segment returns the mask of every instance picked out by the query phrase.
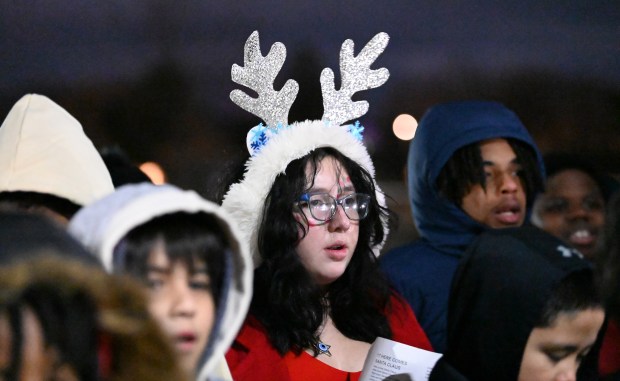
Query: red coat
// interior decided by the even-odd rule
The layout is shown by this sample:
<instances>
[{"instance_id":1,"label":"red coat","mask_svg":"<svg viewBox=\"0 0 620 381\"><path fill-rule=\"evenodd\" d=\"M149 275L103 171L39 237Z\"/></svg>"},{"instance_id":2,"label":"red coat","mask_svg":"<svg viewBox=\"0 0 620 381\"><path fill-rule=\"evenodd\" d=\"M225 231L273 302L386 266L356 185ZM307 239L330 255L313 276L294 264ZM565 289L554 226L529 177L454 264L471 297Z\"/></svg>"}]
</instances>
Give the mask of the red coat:
<instances>
[{"instance_id":1,"label":"red coat","mask_svg":"<svg viewBox=\"0 0 620 381\"><path fill-rule=\"evenodd\" d=\"M283 358L269 342L266 332L256 318L249 316L246 320L238 335L226 356L234 381L259 381L263 380L282 381L290 380L287 366ZM413 312L403 299L393 296L390 301L391 309L388 315L389 324L392 331L392 340L427 350L432 350L431 344L419 324Z\"/></svg>"},{"instance_id":2,"label":"red coat","mask_svg":"<svg viewBox=\"0 0 620 381\"><path fill-rule=\"evenodd\" d=\"M616 373L620 373L620 322L614 319L610 319L603 340L599 355L599 373L601 377Z\"/></svg>"}]
</instances>

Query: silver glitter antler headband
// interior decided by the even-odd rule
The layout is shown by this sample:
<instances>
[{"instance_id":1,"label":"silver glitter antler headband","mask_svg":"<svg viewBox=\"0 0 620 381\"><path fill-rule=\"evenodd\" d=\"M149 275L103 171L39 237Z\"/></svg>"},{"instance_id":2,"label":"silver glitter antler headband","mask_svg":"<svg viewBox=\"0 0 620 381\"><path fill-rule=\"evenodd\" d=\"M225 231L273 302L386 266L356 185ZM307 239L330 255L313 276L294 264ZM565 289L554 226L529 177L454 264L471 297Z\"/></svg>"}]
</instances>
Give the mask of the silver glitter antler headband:
<instances>
[{"instance_id":1,"label":"silver glitter antler headband","mask_svg":"<svg viewBox=\"0 0 620 381\"><path fill-rule=\"evenodd\" d=\"M261 54L258 31L254 31L247 40L244 49L244 66L233 65L231 75L234 82L247 87L257 92L259 98L253 98L241 90L233 90L230 95L231 100L245 110L261 118L267 124L256 126L250 130L247 137L248 150L252 156L261 149L273 135L278 133L278 129L288 125L288 112L297 95L299 86L294 80L288 79L281 91L274 90L273 85L275 78L281 69L286 57L286 49L282 43L275 42L266 57ZM341 88L336 91L333 71L327 67L322 71L320 79L323 97L324 114L323 119L338 125L360 117L368 111L369 106L367 101L354 101L350 98L356 92L378 87L384 84L390 76L386 67L371 71L370 66L384 50L390 38L386 33L379 33L373 37L357 56L354 56L354 44L352 40L346 40L342 45L340 53L340 68L342 79ZM355 126L348 127L350 132L360 140L363 127Z\"/></svg>"},{"instance_id":2,"label":"silver glitter antler headband","mask_svg":"<svg viewBox=\"0 0 620 381\"><path fill-rule=\"evenodd\" d=\"M367 101L352 102L351 96L358 91L379 87L385 83L389 77L389 71L385 68L371 70L370 66L384 50L389 40L389 36L385 33L379 33L373 37L369 43L364 47L357 57L353 56L354 42L349 39L342 44L340 55L340 68L342 79L341 90L335 90L334 75L332 69L326 68L321 73L320 81L322 90L324 111L323 118L339 124L358 118L368 111L369 106Z\"/></svg>"},{"instance_id":3,"label":"silver glitter antler headband","mask_svg":"<svg viewBox=\"0 0 620 381\"><path fill-rule=\"evenodd\" d=\"M288 125L288 112L297 95L299 87L296 81L288 79L281 91L274 90L273 85L275 78L282 67L286 56L286 48L280 41L273 44L267 56L263 57L261 53L258 32L254 31L247 40L244 49L244 68L234 64L231 72L232 80L236 83L246 86L258 93L258 98L253 98L240 90L233 90L230 95L232 101L245 110L261 118L268 126L275 128L279 125Z\"/></svg>"}]
</instances>

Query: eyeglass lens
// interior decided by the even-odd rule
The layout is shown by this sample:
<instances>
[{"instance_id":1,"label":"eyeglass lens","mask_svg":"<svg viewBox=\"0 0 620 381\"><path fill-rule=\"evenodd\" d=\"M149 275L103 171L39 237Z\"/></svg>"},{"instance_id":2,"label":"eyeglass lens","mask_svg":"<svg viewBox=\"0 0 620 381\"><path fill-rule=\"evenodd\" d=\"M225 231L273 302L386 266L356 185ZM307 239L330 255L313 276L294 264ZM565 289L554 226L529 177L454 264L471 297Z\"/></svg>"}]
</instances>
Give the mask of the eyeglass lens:
<instances>
[{"instance_id":1,"label":"eyeglass lens","mask_svg":"<svg viewBox=\"0 0 620 381\"><path fill-rule=\"evenodd\" d=\"M335 215L336 209L338 204L342 206L347 217L352 220L360 220L366 217L368 213L368 206L370 198L369 195L353 193L337 200L333 197L327 194L319 194L309 195L308 204L311 216L317 220L324 221L330 220Z\"/></svg>"}]
</instances>

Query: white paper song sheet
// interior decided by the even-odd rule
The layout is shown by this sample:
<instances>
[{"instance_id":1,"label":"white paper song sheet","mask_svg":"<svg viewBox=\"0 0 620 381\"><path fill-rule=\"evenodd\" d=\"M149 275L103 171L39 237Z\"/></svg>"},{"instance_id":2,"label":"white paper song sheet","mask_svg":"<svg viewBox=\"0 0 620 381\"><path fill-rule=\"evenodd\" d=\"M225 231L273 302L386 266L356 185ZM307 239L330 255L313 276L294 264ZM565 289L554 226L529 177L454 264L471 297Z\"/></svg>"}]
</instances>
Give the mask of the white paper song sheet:
<instances>
[{"instance_id":1,"label":"white paper song sheet","mask_svg":"<svg viewBox=\"0 0 620 381\"><path fill-rule=\"evenodd\" d=\"M406 381L427 381L431 371L442 354L421 349L404 344L391 340L379 337L375 340L370 349L363 368L360 381L380 381L391 380Z\"/></svg>"}]
</instances>

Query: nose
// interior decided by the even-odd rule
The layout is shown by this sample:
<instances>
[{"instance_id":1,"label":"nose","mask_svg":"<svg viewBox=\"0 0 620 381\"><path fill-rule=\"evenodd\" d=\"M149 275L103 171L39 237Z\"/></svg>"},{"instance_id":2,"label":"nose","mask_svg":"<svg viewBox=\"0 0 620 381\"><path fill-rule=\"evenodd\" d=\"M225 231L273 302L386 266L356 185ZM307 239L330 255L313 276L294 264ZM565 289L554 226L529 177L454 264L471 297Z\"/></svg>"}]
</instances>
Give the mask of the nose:
<instances>
[{"instance_id":1,"label":"nose","mask_svg":"<svg viewBox=\"0 0 620 381\"><path fill-rule=\"evenodd\" d=\"M520 185L520 178L514 173L506 173L502 175L500 186L500 193L514 193L519 189Z\"/></svg>"},{"instance_id":2,"label":"nose","mask_svg":"<svg viewBox=\"0 0 620 381\"><path fill-rule=\"evenodd\" d=\"M347 231L349 228L351 223L350 220L344 211L344 207L341 205L337 205L335 213L333 217L329 222L329 231Z\"/></svg>"},{"instance_id":3,"label":"nose","mask_svg":"<svg viewBox=\"0 0 620 381\"><path fill-rule=\"evenodd\" d=\"M555 380L558 381L576 381L576 369L575 371L569 372L563 372L556 377Z\"/></svg>"},{"instance_id":4,"label":"nose","mask_svg":"<svg viewBox=\"0 0 620 381\"><path fill-rule=\"evenodd\" d=\"M584 219L588 218L589 214L589 211L584 208L583 204L578 202L577 203L573 202L570 202L568 210L566 214L566 218L570 220L579 219Z\"/></svg>"},{"instance_id":5,"label":"nose","mask_svg":"<svg viewBox=\"0 0 620 381\"><path fill-rule=\"evenodd\" d=\"M574 361L570 361L570 364L564 364L554 378L555 381L576 381L576 375L579 365L579 364Z\"/></svg>"},{"instance_id":6,"label":"nose","mask_svg":"<svg viewBox=\"0 0 620 381\"><path fill-rule=\"evenodd\" d=\"M196 309L196 305L193 293L186 280L182 280L184 281L176 282L171 291L172 295L170 295L171 299L171 309L170 311L173 316L193 316Z\"/></svg>"}]
</instances>

